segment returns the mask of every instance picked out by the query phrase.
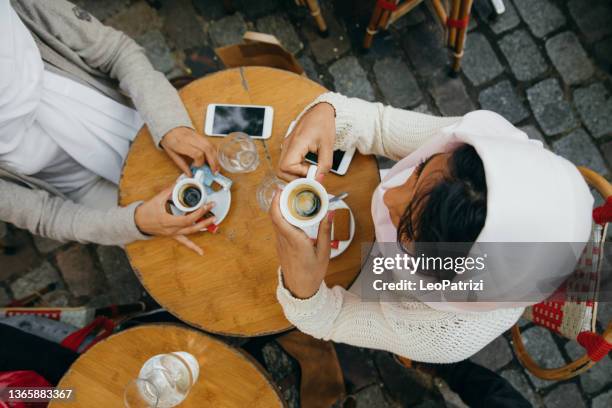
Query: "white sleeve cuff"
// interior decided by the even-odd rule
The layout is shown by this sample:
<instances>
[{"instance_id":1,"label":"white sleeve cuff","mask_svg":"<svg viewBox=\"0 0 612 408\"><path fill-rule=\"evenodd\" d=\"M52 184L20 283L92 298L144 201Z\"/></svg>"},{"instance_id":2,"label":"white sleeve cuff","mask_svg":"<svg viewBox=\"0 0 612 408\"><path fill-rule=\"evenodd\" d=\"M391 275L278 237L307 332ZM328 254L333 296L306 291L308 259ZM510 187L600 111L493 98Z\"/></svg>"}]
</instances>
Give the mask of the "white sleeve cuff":
<instances>
[{"instance_id":1,"label":"white sleeve cuff","mask_svg":"<svg viewBox=\"0 0 612 408\"><path fill-rule=\"evenodd\" d=\"M351 147L348 139L351 132L354 120L352 117L356 112L352 112L347 105L348 98L338 93L331 92L327 92L320 95L304 108L302 112L298 116L295 121L297 123L306 112L319 103L328 103L334 108L335 112L336 137L335 138L334 149L339 149L346 150Z\"/></svg>"},{"instance_id":2,"label":"white sleeve cuff","mask_svg":"<svg viewBox=\"0 0 612 408\"><path fill-rule=\"evenodd\" d=\"M115 243L123 245L140 240L147 240L153 237L145 235L137 228L135 220L135 210L144 202L138 201L131 204L125 207L117 207L117 212L118 220L114 222L118 228L121 228L120 236L122 237L122 242Z\"/></svg>"},{"instance_id":3,"label":"white sleeve cuff","mask_svg":"<svg viewBox=\"0 0 612 408\"><path fill-rule=\"evenodd\" d=\"M308 319L325 311L334 306L334 298L331 290L326 286L325 282L322 282L317 292L311 297L307 299L301 299L294 297L284 285L281 268L279 266L278 271L278 275L277 298L283 309L287 319L299 327L299 320Z\"/></svg>"}]
</instances>

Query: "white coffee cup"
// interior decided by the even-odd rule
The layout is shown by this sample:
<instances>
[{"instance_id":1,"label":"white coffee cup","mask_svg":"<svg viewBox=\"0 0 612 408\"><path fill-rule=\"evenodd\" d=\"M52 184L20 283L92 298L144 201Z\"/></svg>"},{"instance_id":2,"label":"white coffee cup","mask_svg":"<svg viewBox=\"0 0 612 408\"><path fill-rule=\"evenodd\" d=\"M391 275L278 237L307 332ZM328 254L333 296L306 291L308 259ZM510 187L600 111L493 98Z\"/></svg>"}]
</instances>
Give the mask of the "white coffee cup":
<instances>
[{"instance_id":1,"label":"white coffee cup","mask_svg":"<svg viewBox=\"0 0 612 408\"><path fill-rule=\"evenodd\" d=\"M173 190L172 197L172 201L176 208L183 212L192 212L200 208L206 203L207 199L206 191L202 182L203 172L204 171L198 170L192 178L183 178L178 181Z\"/></svg>"},{"instance_id":2,"label":"white coffee cup","mask_svg":"<svg viewBox=\"0 0 612 408\"><path fill-rule=\"evenodd\" d=\"M325 217L327 213L329 205L328 195L325 189L315 178L317 171L317 166L311 165L308 170L306 178L302 178L294 180L287 184L281 193L280 200L280 208L282 216L291 224L301 229L320 223ZM305 202L308 210L313 210L311 216L310 212L302 212L298 205L300 198L305 198Z\"/></svg>"}]
</instances>

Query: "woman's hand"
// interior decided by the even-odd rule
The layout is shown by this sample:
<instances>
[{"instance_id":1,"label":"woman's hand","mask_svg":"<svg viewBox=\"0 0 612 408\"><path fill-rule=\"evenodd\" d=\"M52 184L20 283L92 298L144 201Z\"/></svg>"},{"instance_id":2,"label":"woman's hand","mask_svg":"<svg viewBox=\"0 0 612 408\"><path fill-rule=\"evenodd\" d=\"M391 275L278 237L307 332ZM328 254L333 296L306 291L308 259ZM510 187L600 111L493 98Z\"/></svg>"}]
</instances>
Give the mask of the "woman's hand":
<instances>
[{"instance_id":1,"label":"woman's hand","mask_svg":"<svg viewBox=\"0 0 612 408\"><path fill-rule=\"evenodd\" d=\"M277 191L273 199L270 211L270 215L276 232L276 246L285 287L296 297L303 299L309 298L316 294L325 276L329 262L331 250L331 226L333 218L333 211L320 223L316 247L304 232L288 223L282 216L279 205L280 191Z\"/></svg>"},{"instance_id":2,"label":"woman's hand","mask_svg":"<svg viewBox=\"0 0 612 408\"><path fill-rule=\"evenodd\" d=\"M187 235L198 232L204 229L215 222L215 217L201 218L214 207L214 202L207 203L202 207L195 211L186 215L176 216L168 213L166 209L166 204L171 198L173 187L170 187L139 206L135 212L135 221L136 225L141 232L149 235L164 236Z\"/></svg>"},{"instance_id":3,"label":"woman's hand","mask_svg":"<svg viewBox=\"0 0 612 408\"><path fill-rule=\"evenodd\" d=\"M192 159L192 164L197 167L202 166L206 161L213 172L218 172L217 151L214 145L209 142L206 138L190 128L184 127L178 127L169 131L162 139L160 144L169 156L184 173L191 177L192 175L189 163L185 160L185 156Z\"/></svg>"},{"instance_id":4,"label":"woman's hand","mask_svg":"<svg viewBox=\"0 0 612 408\"><path fill-rule=\"evenodd\" d=\"M284 141L277 173L279 177L288 180L306 176L309 166L303 161L308 152L317 153L318 157L318 169L317 178L320 182L322 178L332 168L333 154L333 148L335 140L335 111L332 105L325 103L319 103L306 112L301 118L291 133Z\"/></svg>"}]
</instances>

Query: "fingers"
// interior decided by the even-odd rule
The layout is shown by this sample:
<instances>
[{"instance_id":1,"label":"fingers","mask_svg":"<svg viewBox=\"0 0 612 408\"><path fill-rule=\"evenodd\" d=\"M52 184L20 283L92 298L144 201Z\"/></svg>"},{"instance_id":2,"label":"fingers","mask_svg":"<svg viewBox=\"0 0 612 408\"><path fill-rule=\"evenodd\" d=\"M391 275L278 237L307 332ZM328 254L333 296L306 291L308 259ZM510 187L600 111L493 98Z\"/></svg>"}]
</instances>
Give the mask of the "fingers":
<instances>
[{"instance_id":1,"label":"fingers","mask_svg":"<svg viewBox=\"0 0 612 408\"><path fill-rule=\"evenodd\" d=\"M330 170L332 166L333 160L333 146L321 146L318 151L318 162L317 164L318 168L317 172L317 176L327 174Z\"/></svg>"},{"instance_id":2,"label":"fingers","mask_svg":"<svg viewBox=\"0 0 612 408\"><path fill-rule=\"evenodd\" d=\"M316 250L317 256L320 261L328 260L330 256L331 250L331 234L333 219L335 212L333 211L329 211L326 217L319 225L319 229L317 239L317 243Z\"/></svg>"},{"instance_id":3,"label":"fingers","mask_svg":"<svg viewBox=\"0 0 612 408\"><path fill-rule=\"evenodd\" d=\"M190 156L193 160L193 166L198 167L202 166L204 163L206 158L205 153L205 152L199 149L199 147L192 145L188 145L190 146L185 146L186 154Z\"/></svg>"},{"instance_id":4,"label":"fingers","mask_svg":"<svg viewBox=\"0 0 612 408\"><path fill-rule=\"evenodd\" d=\"M309 165L304 162L304 158L309 151L308 145L301 143L290 143L281 163L281 170L290 173L303 177L306 176Z\"/></svg>"},{"instance_id":5,"label":"fingers","mask_svg":"<svg viewBox=\"0 0 612 408\"><path fill-rule=\"evenodd\" d=\"M165 214L165 222L170 231L174 234L178 233L184 229L189 228L199 223L202 218L215 204L211 202L206 204L197 210L193 212L186 215L175 215ZM206 227L207 225L199 228L201 229Z\"/></svg>"},{"instance_id":6,"label":"fingers","mask_svg":"<svg viewBox=\"0 0 612 408\"><path fill-rule=\"evenodd\" d=\"M179 226L188 226L193 224L197 222L208 212L214 207L215 203L213 202L209 202L204 205L195 211L183 216L179 216L182 222Z\"/></svg>"},{"instance_id":7,"label":"fingers","mask_svg":"<svg viewBox=\"0 0 612 408\"><path fill-rule=\"evenodd\" d=\"M295 179L305 177L305 172L303 176L301 173L303 172L301 170L293 172L284 171L279 167L276 172L277 176L283 180L289 182Z\"/></svg>"},{"instance_id":8,"label":"fingers","mask_svg":"<svg viewBox=\"0 0 612 408\"><path fill-rule=\"evenodd\" d=\"M213 147L210 148L205 151L206 159L206 160L213 173L217 173L219 171L219 167L217 159L217 150Z\"/></svg>"},{"instance_id":9,"label":"fingers","mask_svg":"<svg viewBox=\"0 0 612 408\"><path fill-rule=\"evenodd\" d=\"M215 147L207 141L200 135L196 135L192 140L193 146L198 150L203 153L205 159L209 166L213 172L218 172L217 151Z\"/></svg>"},{"instance_id":10,"label":"fingers","mask_svg":"<svg viewBox=\"0 0 612 408\"><path fill-rule=\"evenodd\" d=\"M286 164L279 168L278 175L282 178L288 181L298 178L306 177L309 166L308 164L302 162L301 158L299 163Z\"/></svg>"},{"instance_id":11,"label":"fingers","mask_svg":"<svg viewBox=\"0 0 612 408\"><path fill-rule=\"evenodd\" d=\"M283 216L280 209L280 202L281 190L277 189L272 201L270 209L270 216L273 224L278 234L290 237L303 232L299 230L286 221Z\"/></svg>"},{"instance_id":12,"label":"fingers","mask_svg":"<svg viewBox=\"0 0 612 408\"><path fill-rule=\"evenodd\" d=\"M169 149L166 150L166 151L168 155L175 163L180 170L189 177L192 177L192 174L190 166L187 163L180 155Z\"/></svg>"},{"instance_id":13,"label":"fingers","mask_svg":"<svg viewBox=\"0 0 612 408\"><path fill-rule=\"evenodd\" d=\"M195 233L200 232L205 229L216 221L216 217L209 217L198 222L192 225L181 229L177 231L177 234L185 235L189 235Z\"/></svg>"},{"instance_id":14,"label":"fingers","mask_svg":"<svg viewBox=\"0 0 612 408\"><path fill-rule=\"evenodd\" d=\"M281 190L277 189L273 197L270 208L269 213L274 226L277 227L282 224L283 221L285 221L282 215L280 208L280 200Z\"/></svg>"},{"instance_id":15,"label":"fingers","mask_svg":"<svg viewBox=\"0 0 612 408\"><path fill-rule=\"evenodd\" d=\"M305 177L307 173L309 166L308 164L304 163L304 157L309 152L309 148L308 144L294 138L293 134L288 141L286 148L283 152L277 172L279 177L290 180L300 177Z\"/></svg>"},{"instance_id":16,"label":"fingers","mask_svg":"<svg viewBox=\"0 0 612 408\"><path fill-rule=\"evenodd\" d=\"M202 256L204 255L204 251L192 241L186 237L182 235L177 235L173 237L173 238L180 243L190 249L197 253L198 255Z\"/></svg>"},{"instance_id":17,"label":"fingers","mask_svg":"<svg viewBox=\"0 0 612 408\"><path fill-rule=\"evenodd\" d=\"M173 134L168 134L162 139L164 148L170 157L185 174L192 175L189 165L180 155L186 156L192 159L192 164L197 167L203 166L206 161L214 172L218 171L217 153L215 147L201 135L192 129L184 128L173 129Z\"/></svg>"},{"instance_id":18,"label":"fingers","mask_svg":"<svg viewBox=\"0 0 612 408\"><path fill-rule=\"evenodd\" d=\"M166 188L159 193L157 194L156 198L160 199L164 202L172 199L172 195L175 184L172 184L172 185Z\"/></svg>"}]
</instances>

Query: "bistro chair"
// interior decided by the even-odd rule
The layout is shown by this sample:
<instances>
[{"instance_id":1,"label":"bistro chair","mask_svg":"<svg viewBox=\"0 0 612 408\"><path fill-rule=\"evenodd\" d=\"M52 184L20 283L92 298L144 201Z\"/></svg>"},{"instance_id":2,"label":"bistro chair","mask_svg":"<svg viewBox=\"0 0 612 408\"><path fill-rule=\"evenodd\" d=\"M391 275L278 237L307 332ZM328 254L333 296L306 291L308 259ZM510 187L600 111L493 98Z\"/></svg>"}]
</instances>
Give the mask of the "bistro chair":
<instances>
[{"instance_id":1,"label":"bistro chair","mask_svg":"<svg viewBox=\"0 0 612 408\"><path fill-rule=\"evenodd\" d=\"M447 0L443 2L442 0L430 0L436 14L441 22L447 29L447 45L453 52L453 56L452 69L454 73L459 72L464 50L465 42L473 0ZM377 0L364 38L363 47L368 50L371 47L373 38L379 29L387 30L390 25L422 3L424 0Z\"/></svg>"},{"instance_id":2,"label":"bistro chair","mask_svg":"<svg viewBox=\"0 0 612 408\"><path fill-rule=\"evenodd\" d=\"M596 323L598 299L604 261L603 251L608 221L612 221L612 185L600 175L584 167L577 167L589 185L606 200L603 205L593 210L593 223L591 240L585 248L577 264L575 271L555 293L545 301L526 308L523 317L530 321L572 341L577 341L585 350L585 355L562 367L554 368L544 368L539 366L528 353L523 342L518 323L512 329L513 346L518 359L533 375L546 380L564 380L583 373L608 354L612 347L612 322L608 322L605 331L600 334L596 332Z\"/></svg>"}]
</instances>

